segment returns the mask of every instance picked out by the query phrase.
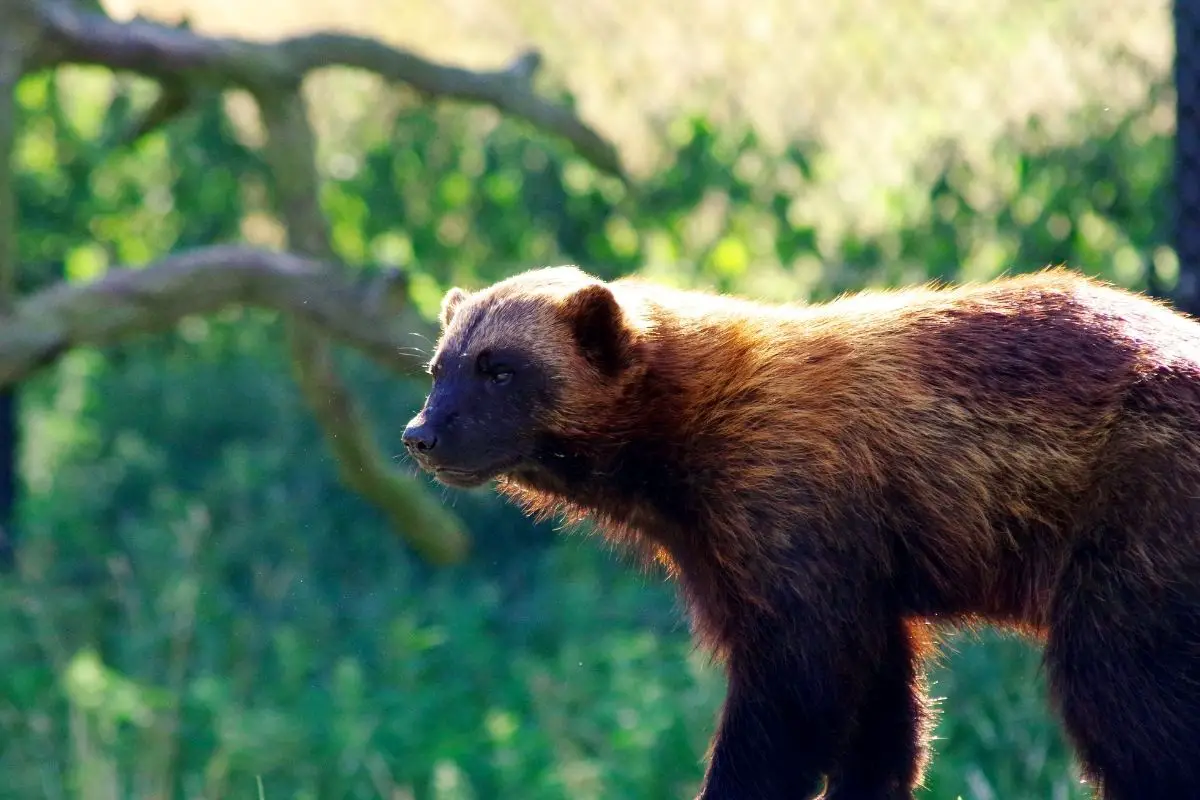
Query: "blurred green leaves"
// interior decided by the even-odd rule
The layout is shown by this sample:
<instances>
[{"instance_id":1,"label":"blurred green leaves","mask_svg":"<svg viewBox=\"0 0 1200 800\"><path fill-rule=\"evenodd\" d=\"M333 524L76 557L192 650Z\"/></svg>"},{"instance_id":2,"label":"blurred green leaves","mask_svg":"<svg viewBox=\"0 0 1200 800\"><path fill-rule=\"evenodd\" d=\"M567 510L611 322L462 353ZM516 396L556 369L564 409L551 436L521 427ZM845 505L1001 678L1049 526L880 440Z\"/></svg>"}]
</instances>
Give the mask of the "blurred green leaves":
<instances>
[{"instance_id":1,"label":"blurred green leaves","mask_svg":"<svg viewBox=\"0 0 1200 800\"><path fill-rule=\"evenodd\" d=\"M154 706L166 705L167 699L161 690L135 683L105 666L92 648L86 648L76 653L67 665L63 677L63 688L69 702L74 706L100 719L107 729L119 724L147 726L153 718Z\"/></svg>"}]
</instances>

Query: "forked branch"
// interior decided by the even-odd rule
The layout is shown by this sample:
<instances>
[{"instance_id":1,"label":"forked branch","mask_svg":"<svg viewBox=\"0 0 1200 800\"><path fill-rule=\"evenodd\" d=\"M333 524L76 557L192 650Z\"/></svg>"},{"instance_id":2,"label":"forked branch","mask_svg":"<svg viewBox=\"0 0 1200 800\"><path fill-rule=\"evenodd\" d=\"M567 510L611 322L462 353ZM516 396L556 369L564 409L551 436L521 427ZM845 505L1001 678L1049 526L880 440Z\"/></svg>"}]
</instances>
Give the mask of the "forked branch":
<instances>
[{"instance_id":1,"label":"forked branch","mask_svg":"<svg viewBox=\"0 0 1200 800\"><path fill-rule=\"evenodd\" d=\"M185 316L210 314L235 305L267 309L300 320L332 338L359 349L380 364L401 374L419 370L423 361L415 346L435 332L405 301L403 276L387 272L360 284L352 281L334 265L289 253L247 247L222 245L193 249L139 268L112 268L94 282L57 284L19 301L9 314L0 316L0 387L16 384L74 347L105 347L142 335L168 332Z\"/></svg>"},{"instance_id":2,"label":"forked branch","mask_svg":"<svg viewBox=\"0 0 1200 800\"><path fill-rule=\"evenodd\" d=\"M143 20L121 23L65 0L0 0L0 277L0 387L12 385L73 347L110 345L137 335L167 330L185 315L209 313L235 303L279 310L288 322L289 344L298 384L324 431L344 482L377 506L414 547L435 563L461 560L468 547L461 523L412 477L396 471L380 451L353 398L334 369L329 338L355 346L382 363L403 370L416 369L413 334L432 333L406 303L403 282L383 277L364 287L354 285L336 266L325 220L319 210L314 138L299 89L308 72L326 67L343 66L363 69L414 88L428 98L483 103L566 141L597 168L625 179L615 148L568 109L537 95L532 85L541 57L528 52L501 70L477 72L439 64L364 37L321 33L267 43L208 36ZM248 89L259 103L268 132L265 154L274 180L276 208L287 229L290 254L235 247L212 247L175 255L142 269L116 269L91 284L61 284L17 302L8 293L16 266L15 221L10 151L13 137L12 90L20 75L73 62L135 72L160 81L163 96L133 133L140 135L183 111L202 93L236 87Z\"/></svg>"},{"instance_id":3,"label":"forked branch","mask_svg":"<svg viewBox=\"0 0 1200 800\"><path fill-rule=\"evenodd\" d=\"M175 28L143 20L122 23L82 9L64 0L46 0L35 6L44 31L34 57L40 67L71 63L95 64L176 83L182 78L196 85L244 88L257 93L300 83L311 71L336 66L356 68L372 72L391 82L407 84L430 98L490 105L506 115L525 120L541 131L564 139L597 168L614 175L624 176L616 148L567 108L539 96L532 83L541 62L540 53L527 51L502 70L474 71L429 61L411 52L369 38L345 34L319 33L268 42L203 36L185 28Z\"/></svg>"}]
</instances>

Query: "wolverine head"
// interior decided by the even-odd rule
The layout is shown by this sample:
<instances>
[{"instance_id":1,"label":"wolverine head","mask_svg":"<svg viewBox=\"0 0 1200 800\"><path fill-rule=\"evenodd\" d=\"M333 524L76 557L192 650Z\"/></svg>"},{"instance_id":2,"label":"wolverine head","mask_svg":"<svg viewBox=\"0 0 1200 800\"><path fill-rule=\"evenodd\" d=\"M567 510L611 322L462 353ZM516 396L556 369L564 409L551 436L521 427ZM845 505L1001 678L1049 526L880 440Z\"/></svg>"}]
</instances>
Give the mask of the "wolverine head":
<instances>
[{"instance_id":1,"label":"wolverine head","mask_svg":"<svg viewBox=\"0 0 1200 800\"><path fill-rule=\"evenodd\" d=\"M424 406L405 428L402 441L417 464L446 486L474 488L502 475L538 469L549 455L547 443L576 427L589 415L597 415L632 363L634 334L610 286L572 266L530 270L473 294L454 287L443 298L440 314L442 333L428 368L434 381Z\"/></svg>"}]
</instances>

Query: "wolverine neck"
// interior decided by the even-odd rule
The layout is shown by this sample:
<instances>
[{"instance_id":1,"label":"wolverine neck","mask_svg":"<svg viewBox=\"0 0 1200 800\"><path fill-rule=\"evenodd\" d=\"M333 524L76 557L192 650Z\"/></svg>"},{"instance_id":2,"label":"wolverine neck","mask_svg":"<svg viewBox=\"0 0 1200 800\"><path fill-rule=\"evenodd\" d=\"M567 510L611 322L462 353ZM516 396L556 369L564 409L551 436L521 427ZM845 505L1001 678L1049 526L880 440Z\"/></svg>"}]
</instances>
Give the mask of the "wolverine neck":
<instances>
[{"instance_id":1,"label":"wolverine neck","mask_svg":"<svg viewBox=\"0 0 1200 800\"><path fill-rule=\"evenodd\" d=\"M695 499L715 477L717 464L700 456L710 443L713 427L696 414L695 389L682 383L680 372L695 374L696 369L687 366L681 342L668 340L645 348L650 357L616 397L612 407L569 435L546 434L539 438L531 467L513 475L526 489L542 495L535 504L541 511L550 504L619 525L665 527L694 526ZM521 499L531 506L528 494Z\"/></svg>"},{"instance_id":2,"label":"wolverine neck","mask_svg":"<svg viewBox=\"0 0 1200 800\"><path fill-rule=\"evenodd\" d=\"M657 536L662 528L699 530L705 527L696 512L728 487L727 466L748 448L760 449L746 439L748 430L760 432L770 428L779 406L768 399L783 381L805 381L803 359L794 364L770 363L755 320L733 316L729 311L706 317L671 312L644 312L645 327L636 334L634 365L620 388L570 421L571 431L541 436L529 465L512 476L518 485L509 490L527 507L545 513L564 510L573 516L588 516L616 525L656 528L645 535ZM795 428L807 431L820 426L806 423Z\"/></svg>"},{"instance_id":3,"label":"wolverine neck","mask_svg":"<svg viewBox=\"0 0 1200 800\"><path fill-rule=\"evenodd\" d=\"M556 495L561 500L614 519L625 519L638 509L647 510L651 505L661 513L674 517L678 511L662 507L663 498L679 498L694 491L694 481L686 479L681 465L687 462L688 444L671 439L670 433L661 422L639 425L625 425L615 420L606 430L596 435L564 437L550 435L542 437L537 446L536 468L520 476L536 488Z\"/></svg>"}]
</instances>

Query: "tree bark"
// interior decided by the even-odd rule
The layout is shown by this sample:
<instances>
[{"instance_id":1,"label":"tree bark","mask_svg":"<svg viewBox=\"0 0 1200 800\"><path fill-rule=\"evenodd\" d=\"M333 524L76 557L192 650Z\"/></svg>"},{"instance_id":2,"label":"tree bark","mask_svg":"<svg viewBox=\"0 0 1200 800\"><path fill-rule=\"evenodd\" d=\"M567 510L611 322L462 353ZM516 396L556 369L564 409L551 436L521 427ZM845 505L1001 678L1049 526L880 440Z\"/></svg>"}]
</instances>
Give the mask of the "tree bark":
<instances>
[{"instance_id":1,"label":"tree bark","mask_svg":"<svg viewBox=\"0 0 1200 800\"><path fill-rule=\"evenodd\" d=\"M433 325L419 316L407 302L404 275L395 271L382 273L365 282L354 282L336 263L250 247L220 245L193 249L140 268L117 267L89 283L58 283L20 300L10 315L0 315L0 387L13 385L77 347L104 347L142 336L170 331L185 316L211 314L229 306L242 305L277 311L288 317L302 320L327 336L353 346L389 370L405 375L420 374L425 359L413 346L418 339L436 334Z\"/></svg>"},{"instance_id":2,"label":"tree bark","mask_svg":"<svg viewBox=\"0 0 1200 800\"><path fill-rule=\"evenodd\" d=\"M39 27L31 6L14 0L0 0L0 20L4 20L0 33L0 325L14 314L18 265L17 212L13 159L16 136L16 106L15 89L31 58ZM17 438L19 397L15 386L0 387L0 571L9 571L15 564L16 512L18 500L18 469L20 453Z\"/></svg>"},{"instance_id":3,"label":"tree bark","mask_svg":"<svg viewBox=\"0 0 1200 800\"><path fill-rule=\"evenodd\" d=\"M1175 184L1174 231L1175 249L1179 262L1179 279L1174 295L1175 305L1184 312L1200 316L1200 0L1175 0L1173 9L1176 51L1174 65L1174 80L1176 91Z\"/></svg>"}]
</instances>

